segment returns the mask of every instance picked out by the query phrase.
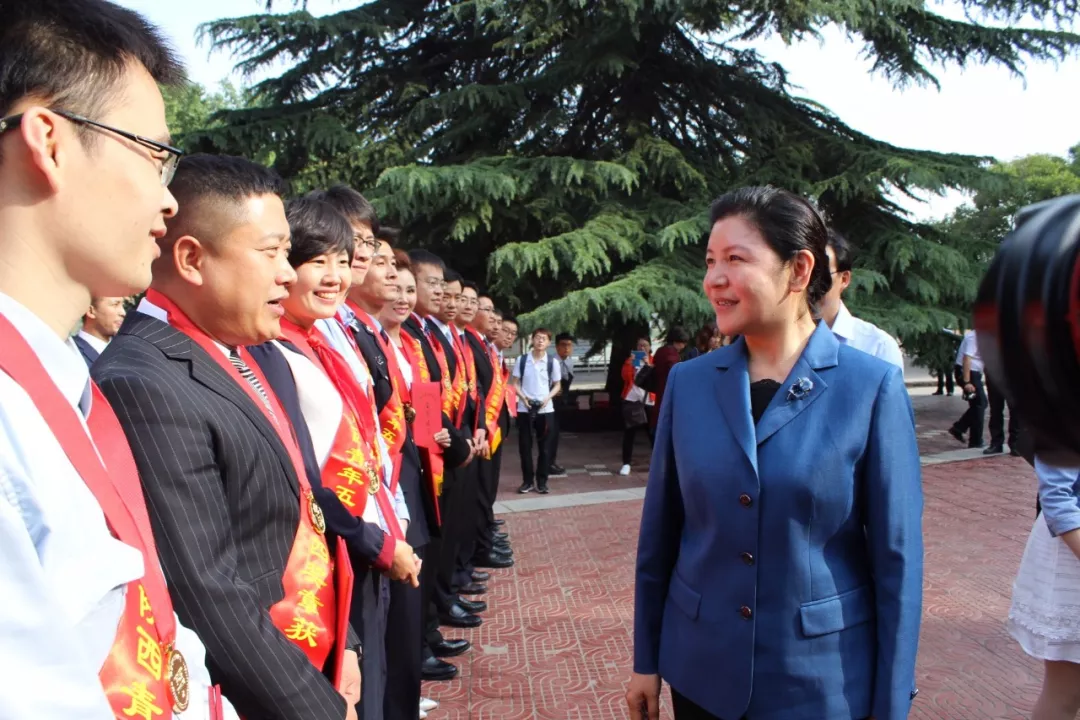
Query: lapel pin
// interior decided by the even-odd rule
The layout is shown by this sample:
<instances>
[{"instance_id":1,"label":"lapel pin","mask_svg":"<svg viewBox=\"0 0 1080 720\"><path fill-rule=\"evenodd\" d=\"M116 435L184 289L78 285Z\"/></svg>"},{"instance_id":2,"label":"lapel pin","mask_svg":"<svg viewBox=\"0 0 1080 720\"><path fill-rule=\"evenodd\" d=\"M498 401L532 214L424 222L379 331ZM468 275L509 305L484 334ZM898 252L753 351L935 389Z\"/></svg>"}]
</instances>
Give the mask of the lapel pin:
<instances>
[{"instance_id":1,"label":"lapel pin","mask_svg":"<svg viewBox=\"0 0 1080 720\"><path fill-rule=\"evenodd\" d=\"M787 394L789 401L801 399L808 395L813 388L813 383L808 377L799 377L790 387Z\"/></svg>"}]
</instances>

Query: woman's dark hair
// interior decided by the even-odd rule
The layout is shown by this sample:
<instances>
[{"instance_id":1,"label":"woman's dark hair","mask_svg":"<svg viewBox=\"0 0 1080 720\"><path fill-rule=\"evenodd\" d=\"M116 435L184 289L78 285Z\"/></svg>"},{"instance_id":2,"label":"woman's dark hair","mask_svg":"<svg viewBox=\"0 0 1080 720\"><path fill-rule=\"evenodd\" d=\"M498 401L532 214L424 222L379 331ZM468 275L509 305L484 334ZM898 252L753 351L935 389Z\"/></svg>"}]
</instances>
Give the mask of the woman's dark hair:
<instances>
[{"instance_id":1,"label":"woman's dark hair","mask_svg":"<svg viewBox=\"0 0 1080 720\"><path fill-rule=\"evenodd\" d=\"M710 226L728 217L741 216L756 227L770 247L784 263L790 263L800 250L809 250L813 255L815 262L807 291L810 307L814 308L832 287L832 280L826 251L829 232L828 227L818 211L805 199L791 192L769 186L741 188L723 195L714 202L711 209Z\"/></svg>"},{"instance_id":2,"label":"woman's dark hair","mask_svg":"<svg viewBox=\"0 0 1080 720\"><path fill-rule=\"evenodd\" d=\"M346 218L347 222L366 224L370 226L373 234L377 236L380 230L380 225L375 209L365 197L354 189L342 184L339 184L325 190L314 191L311 195L316 199L327 202Z\"/></svg>"},{"instance_id":3,"label":"woman's dark hair","mask_svg":"<svg viewBox=\"0 0 1080 720\"><path fill-rule=\"evenodd\" d=\"M296 268L313 259L325 254L336 254L347 250L351 263L354 247L353 230L345 216L329 203L311 195L288 201L286 205L286 216L289 224L292 244L289 255L290 266Z\"/></svg>"}]
</instances>

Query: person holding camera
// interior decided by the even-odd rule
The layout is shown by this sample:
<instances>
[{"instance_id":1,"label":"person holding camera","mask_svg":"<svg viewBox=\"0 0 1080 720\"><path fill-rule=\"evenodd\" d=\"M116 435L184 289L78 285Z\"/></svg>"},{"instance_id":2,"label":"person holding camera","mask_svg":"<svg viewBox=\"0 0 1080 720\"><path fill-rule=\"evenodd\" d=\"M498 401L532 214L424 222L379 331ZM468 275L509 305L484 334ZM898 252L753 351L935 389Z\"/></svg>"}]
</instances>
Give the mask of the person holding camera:
<instances>
[{"instance_id":1,"label":"person holding camera","mask_svg":"<svg viewBox=\"0 0 1080 720\"><path fill-rule=\"evenodd\" d=\"M985 412L988 404L983 382L983 363L979 354L977 336L972 329L965 333L956 357L956 369L957 379L962 389L964 398L970 405L958 421L951 426L948 433L961 442L967 442L969 448L983 448L983 436L985 421Z\"/></svg>"},{"instance_id":2,"label":"person holding camera","mask_svg":"<svg viewBox=\"0 0 1080 720\"><path fill-rule=\"evenodd\" d=\"M549 459L549 444L554 410L553 399L559 392L561 376L559 366L547 352L552 336L551 330L540 328L533 332L531 339L532 351L518 359L512 372L512 380L516 387L518 398L518 417L519 451L521 459L523 481L518 493L529 493L535 488L541 494L548 494ZM537 457L534 474L532 447L534 433L537 446Z\"/></svg>"}]
</instances>

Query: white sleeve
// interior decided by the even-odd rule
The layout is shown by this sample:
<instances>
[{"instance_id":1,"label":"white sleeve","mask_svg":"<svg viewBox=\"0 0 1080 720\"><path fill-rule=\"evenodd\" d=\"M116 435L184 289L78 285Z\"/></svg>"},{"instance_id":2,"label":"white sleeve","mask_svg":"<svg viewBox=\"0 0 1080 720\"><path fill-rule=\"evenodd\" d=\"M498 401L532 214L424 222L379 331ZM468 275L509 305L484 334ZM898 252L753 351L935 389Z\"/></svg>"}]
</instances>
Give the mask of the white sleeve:
<instances>
[{"instance_id":1,"label":"white sleeve","mask_svg":"<svg viewBox=\"0 0 1080 720\"><path fill-rule=\"evenodd\" d=\"M69 616L54 599L54 593L40 560L35 542L43 539L50 531L25 477L17 470L6 464L0 464L0 566L0 686L0 718L34 718L38 720L113 720L113 714L98 676L104 658L89 658L81 644L71 641L77 632ZM118 622L123 609L123 597L118 594L120 605L101 608L102 622Z\"/></svg>"}]
</instances>

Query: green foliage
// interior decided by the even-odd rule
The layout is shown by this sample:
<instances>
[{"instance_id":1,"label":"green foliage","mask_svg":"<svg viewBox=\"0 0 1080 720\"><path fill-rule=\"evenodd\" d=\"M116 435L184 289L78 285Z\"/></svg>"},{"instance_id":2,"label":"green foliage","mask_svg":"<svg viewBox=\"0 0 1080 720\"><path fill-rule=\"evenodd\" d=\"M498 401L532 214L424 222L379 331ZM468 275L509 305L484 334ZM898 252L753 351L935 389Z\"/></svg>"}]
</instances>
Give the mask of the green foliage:
<instances>
[{"instance_id":1,"label":"green foliage","mask_svg":"<svg viewBox=\"0 0 1080 720\"><path fill-rule=\"evenodd\" d=\"M986 192L1001 184L988 159L904 149L864 136L812 101L792 94L784 69L746 48L747 41L775 33L789 40L812 36L830 24L861 40L877 71L895 83L936 83L931 67L995 62L1019 74L1027 60L1060 59L1076 47L1080 37L1055 30L996 28L980 22L1031 19L1060 23L1073 14L1077 0L963 0L971 21L949 20L920 3L853 0L797 3L761 0L371 0L316 18L304 10L220 20L203 28L214 46L232 51L246 72L288 67L256 87L261 106L220 113L189 140L194 146L270 159L297 192L344 181L368 194L386 221L403 226L405 242L439 251L463 274L488 281L500 305L520 313L526 328L538 323L602 338L659 320L697 327L710 316L700 291L709 202L739 185L773 183L812 196L860 251L851 302L856 310L905 339L957 322L977 282L979 253L947 228L911 222L891 197L966 188Z\"/></svg>"},{"instance_id":2,"label":"green foliage","mask_svg":"<svg viewBox=\"0 0 1080 720\"><path fill-rule=\"evenodd\" d=\"M229 81L222 81L217 92L209 92L202 86L196 83L189 83L176 87L162 87L167 123L174 141L182 149L189 149L183 146L185 139L195 131L225 127L219 116L222 111L257 106L257 98L252 91L239 89Z\"/></svg>"}]
</instances>

